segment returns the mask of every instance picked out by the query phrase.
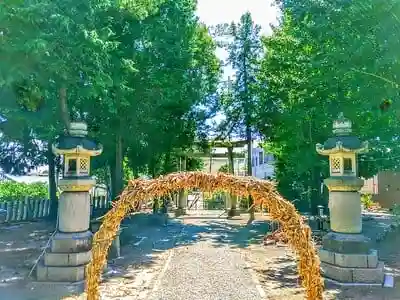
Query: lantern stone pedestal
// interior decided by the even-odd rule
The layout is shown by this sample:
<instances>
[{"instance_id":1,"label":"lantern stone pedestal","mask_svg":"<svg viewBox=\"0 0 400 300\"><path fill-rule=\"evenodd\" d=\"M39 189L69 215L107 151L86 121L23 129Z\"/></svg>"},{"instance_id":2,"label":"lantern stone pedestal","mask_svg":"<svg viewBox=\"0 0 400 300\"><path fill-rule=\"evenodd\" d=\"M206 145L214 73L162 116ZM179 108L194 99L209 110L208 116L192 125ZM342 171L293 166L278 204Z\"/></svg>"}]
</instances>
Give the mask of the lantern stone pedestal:
<instances>
[{"instance_id":1,"label":"lantern stone pedestal","mask_svg":"<svg viewBox=\"0 0 400 300\"><path fill-rule=\"evenodd\" d=\"M384 281L384 264L378 260L378 252L371 248L371 240L362 234L362 218L361 201L359 191L363 185L363 180L357 177L356 154L363 153L368 150L368 143L362 142L356 137L350 135L352 128L352 123L341 114L333 125L333 132L335 136L327 140L323 145L317 144L317 153L329 156L330 168L330 177L324 181L329 191L329 204L331 232L324 236L322 242L322 248L318 251L321 262L321 270L324 277L338 283L355 284L373 284L382 285Z\"/></svg>"},{"instance_id":2,"label":"lantern stone pedestal","mask_svg":"<svg viewBox=\"0 0 400 300\"><path fill-rule=\"evenodd\" d=\"M227 193L226 196L226 208L228 217L240 216L240 213L237 209L237 196L232 195L229 193Z\"/></svg>"},{"instance_id":3,"label":"lantern stone pedestal","mask_svg":"<svg viewBox=\"0 0 400 300\"><path fill-rule=\"evenodd\" d=\"M178 217L186 214L187 202L187 195L185 191L186 190L180 190L178 196L178 206L175 211L175 216L177 216Z\"/></svg>"},{"instance_id":4,"label":"lantern stone pedestal","mask_svg":"<svg viewBox=\"0 0 400 300\"><path fill-rule=\"evenodd\" d=\"M177 205L177 207L175 211L175 216L178 217L184 215L186 215L187 201L187 194L185 190L186 189L181 189L178 194ZM187 159L186 155L182 155L180 159L180 171L186 171L187 167Z\"/></svg>"},{"instance_id":5,"label":"lantern stone pedestal","mask_svg":"<svg viewBox=\"0 0 400 300\"><path fill-rule=\"evenodd\" d=\"M90 223L90 198L89 191L95 184L95 180L89 176L90 166L90 157L101 154L102 150L101 146L91 141L86 138L87 130L86 124L82 123L71 123L69 135L61 137L53 147L53 153L64 155L64 173L62 178L59 183L59 187L62 192L59 199L58 214L58 224L57 231L51 242L51 246L37 266L37 281L62 282L75 282L84 280L85 276L85 268L91 257L92 237L92 233L89 229Z\"/></svg>"}]
</instances>

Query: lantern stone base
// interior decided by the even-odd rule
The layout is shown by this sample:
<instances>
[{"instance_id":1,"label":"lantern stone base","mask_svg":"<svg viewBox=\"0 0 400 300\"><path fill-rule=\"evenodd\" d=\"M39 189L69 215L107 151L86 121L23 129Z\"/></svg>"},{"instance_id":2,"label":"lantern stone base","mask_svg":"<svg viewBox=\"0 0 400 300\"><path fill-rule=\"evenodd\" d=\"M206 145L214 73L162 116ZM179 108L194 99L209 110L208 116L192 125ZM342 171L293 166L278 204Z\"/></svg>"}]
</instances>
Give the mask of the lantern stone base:
<instances>
[{"instance_id":1,"label":"lantern stone base","mask_svg":"<svg viewBox=\"0 0 400 300\"><path fill-rule=\"evenodd\" d=\"M47 266L42 262L37 265L37 280L47 282L76 282L81 281L85 279L85 269L86 265L74 266Z\"/></svg>"},{"instance_id":2,"label":"lantern stone base","mask_svg":"<svg viewBox=\"0 0 400 300\"><path fill-rule=\"evenodd\" d=\"M322 262L321 267L322 275L327 278L334 280L340 283L368 284L383 284L384 280L384 266L383 262L379 262L377 268L358 268L342 267Z\"/></svg>"},{"instance_id":3,"label":"lantern stone base","mask_svg":"<svg viewBox=\"0 0 400 300\"><path fill-rule=\"evenodd\" d=\"M186 209L184 208L177 208L175 211L175 216L178 217L184 215L186 215Z\"/></svg>"},{"instance_id":4,"label":"lantern stone base","mask_svg":"<svg viewBox=\"0 0 400 300\"><path fill-rule=\"evenodd\" d=\"M89 230L84 232L72 233L66 233L60 232L56 233L52 241L51 246L51 252L58 253L73 253L86 252L90 250L92 246L92 240L93 234Z\"/></svg>"},{"instance_id":5,"label":"lantern stone base","mask_svg":"<svg viewBox=\"0 0 400 300\"><path fill-rule=\"evenodd\" d=\"M237 208L237 196L234 196L229 193L227 193L226 196L226 202L225 200L226 208L226 212L228 217L240 216L240 212Z\"/></svg>"},{"instance_id":6,"label":"lantern stone base","mask_svg":"<svg viewBox=\"0 0 400 300\"><path fill-rule=\"evenodd\" d=\"M342 234L330 232L323 239L323 246L319 251L319 255L321 262L321 270L324 277L334 280L340 283L348 283L379 284L383 284L384 278L384 264L378 260L378 253L375 249L370 249L370 239L360 234Z\"/></svg>"},{"instance_id":7,"label":"lantern stone base","mask_svg":"<svg viewBox=\"0 0 400 300\"><path fill-rule=\"evenodd\" d=\"M72 253L54 253L50 252L45 254L44 257L44 264L47 266L58 266L62 267L75 266L80 266L86 264L90 261L91 257L91 251L86 251L88 252Z\"/></svg>"},{"instance_id":8,"label":"lantern stone base","mask_svg":"<svg viewBox=\"0 0 400 300\"><path fill-rule=\"evenodd\" d=\"M331 231L323 237L322 241L323 249L334 252L340 253L353 254L351 253L358 254L367 254L370 252L371 242L370 238L367 237L362 234L350 234L338 233Z\"/></svg>"},{"instance_id":9,"label":"lantern stone base","mask_svg":"<svg viewBox=\"0 0 400 300\"><path fill-rule=\"evenodd\" d=\"M50 251L44 254L44 259L40 261L37 267L37 281L60 282L75 282L84 280L85 276L85 267L89 262L91 258L92 234L89 230L85 232L73 233L64 233L60 232L56 233L52 241Z\"/></svg>"},{"instance_id":10,"label":"lantern stone base","mask_svg":"<svg viewBox=\"0 0 400 300\"><path fill-rule=\"evenodd\" d=\"M241 211L237 210L237 208L231 208L227 210L227 213L228 217L240 216L240 212Z\"/></svg>"},{"instance_id":11,"label":"lantern stone base","mask_svg":"<svg viewBox=\"0 0 400 300\"><path fill-rule=\"evenodd\" d=\"M46 266L44 261L42 260L38 263L37 268L36 277L37 281L42 282L47 282L70 283L74 283L81 282L85 280L86 272L86 265L72 266ZM104 268L104 272L108 271L107 270L107 262Z\"/></svg>"}]
</instances>

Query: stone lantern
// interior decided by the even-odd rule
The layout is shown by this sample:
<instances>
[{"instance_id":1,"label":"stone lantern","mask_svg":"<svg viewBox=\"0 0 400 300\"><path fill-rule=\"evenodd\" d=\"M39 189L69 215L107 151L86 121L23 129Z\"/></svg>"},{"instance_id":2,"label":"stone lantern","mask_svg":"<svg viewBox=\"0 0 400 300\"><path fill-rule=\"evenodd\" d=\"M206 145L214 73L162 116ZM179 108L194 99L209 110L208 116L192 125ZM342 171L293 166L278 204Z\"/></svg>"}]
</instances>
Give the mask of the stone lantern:
<instances>
[{"instance_id":1,"label":"stone lantern","mask_svg":"<svg viewBox=\"0 0 400 300\"><path fill-rule=\"evenodd\" d=\"M379 262L377 251L370 248L370 239L362 235L362 221L361 198L359 192L363 185L363 180L357 176L357 154L368 152L368 143L360 141L358 137L352 135L352 122L341 114L333 123L333 137L329 138L323 145L317 143L316 148L318 154L329 156L330 177L325 179L324 183L329 191L329 206L331 231L323 239L323 245L319 252L322 271L326 278L343 283L357 283L382 284L384 279L383 263Z\"/></svg>"},{"instance_id":2,"label":"stone lantern","mask_svg":"<svg viewBox=\"0 0 400 300\"><path fill-rule=\"evenodd\" d=\"M59 138L53 146L53 152L57 155L63 155L64 170L63 177L59 182L59 187L61 191L58 208L58 224L57 231L52 241L50 250L44 256L44 261L38 265L37 276L39 281L49 281L72 282L80 281L84 279L84 275L85 265L90 261L91 255L91 250L92 234L89 230L90 222L90 196L89 192L95 184L95 180L90 175L90 157L102 154L102 146L87 138L87 124L80 122L70 123L70 128L68 134Z\"/></svg>"},{"instance_id":3,"label":"stone lantern","mask_svg":"<svg viewBox=\"0 0 400 300\"><path fill-rule=\"evenodd\" d=\"M358 192L362 187L364 183L362 179L357 177L357 166L356 159L357 154L367 152L368 148L367 142L361 142L358 137L351 135L352 129L352 123L341 114L333 124L333 133L335 136L328 139L323 145L317 143L316 148L318 154L329 156L330 177L324 180L325 185L328 187L330 200L329 203L331 227L332 231L347 233L360 233L362 230L361 213L361 200ZM342 211L343 207L345 207L345 211Z\"/></svg>"}]
</instances>

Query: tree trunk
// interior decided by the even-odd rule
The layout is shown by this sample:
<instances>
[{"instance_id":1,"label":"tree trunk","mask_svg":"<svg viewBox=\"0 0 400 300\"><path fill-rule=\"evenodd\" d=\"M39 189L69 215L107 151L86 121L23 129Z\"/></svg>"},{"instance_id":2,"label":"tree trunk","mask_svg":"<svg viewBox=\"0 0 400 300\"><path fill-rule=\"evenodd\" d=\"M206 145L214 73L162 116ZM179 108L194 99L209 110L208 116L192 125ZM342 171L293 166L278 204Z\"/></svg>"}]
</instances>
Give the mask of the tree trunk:
<instances>
[{"instance_id":1,"label":"tree trunk","mask_svg":"<svg viewBox=\"0 0 400 300\"><path fill-rule=\"evenodd\" d=\"M324 203L324 202L321 191L321 168L317 166L318 167L312 167L311 172L311 177L309 182L309 186L311 190L310 197L310 206L311 214L317 214L318 212L318 206ZM313 122L314 118L313 114L310 114L309 118L308 129L308 137L310 145L314 145L313 137L312 133L313 131L314 126L315 127Z\"/></svg>"},{"instance_id":2,"label":"tree trunk","mask_svg":"<svg viewBox=\"0 0 400 300\"><path fill-rule=\"evenodd\" d=\"M110 187L111 193L110 191L111 199L112 200L114 200L117 194L116 189L116 185L115 178L116 180L115 165L115 160L114 158L110 164Z\"/></svg>"},{"instance_id":3,"label":"tree trunk","mask_svg":"<svg viewBox=\"0 0 400 300\"><path fill-rule=\"evenodd\" d=\"M62 86L59 90L59 99L60 103L61 117L67 130L69 130L71 121L70 120L70 116L67 101L67 91L65 86Z\"/></svg>"},{"instance_id":4,"label":"tree trunk","mask_svg":"<svg viewBox=\"0 0 400 300\"><path fill-rule=\"evenodd\" d=\"M251 128L249 124L247 124L246 127L246 132L247 152L247 174L248 176L252 176L252 141ZM254 203L252 198L249 194L248 200L249 206L249 212L250 216L247 225L250 225L255 219L255 212Z\"/></svg>"},{"instance_id":5,"label":"tree trunk","mask_svg":"<svg viewBox=\"0 0 400 300\"><path fill-rule=\"evenodd\" d=\"M212 171L213 155L212 147L210 146L209 162L209 173L213 172Z\"/></svg>"},{"instance_id":6,"label":"tree trunk","mask_svg":"<svg viewBox=\"0 0 400 300\"><path fill-rule=\"evenodd\" d=\"M320 168L316 167L315 167L313 168L312 169L312 174L310 184L311 191L310 196L310 202L311 214L317 214L318 210L318 206L323 204L324 200L321 194L321 183Z\"/></svg>"},{"instance_id":7,"label":"tree trunk","mask_svg":"<svg viewBox=\"0 0 400 300\"><path fill-rule=\"evenodd\" d=\"M242 58L243 68L244 96L245 94L244 103L244 113L246 129L247 154L247 168L248 176L252 176L252 141L251 118L251 111L250 107L251 103L251 97L249 93L248 79L247 62L247 54L245 52ZM254 205L252 197L249 195L248 199L248 203L250 207L249 212L250 216L247 225L250 225L255 220Z\"/></svg>"},{"instance_id":8,"label":"tree trunk","mask_svg":"<svg viewBox=\"0 0 400 300\"><path fill-rule=\"evenodd\" d=\"M153 214L157 214L159 211L159 200L158 198L154 198L153 200L153 204L152 209Z\"/></svg>"},{"instance_id":9,"label":"tree trunk","mask_svg":"<svg viewBox=\"0 0 400 300\"><path fill-rule=\"evenodd\" d=\"M157 176L157 164L158 158L157 158L153 155L151 159L150 158L149 166L148 164L149 171L151 178L156 178Z\"/></svg>"},{"instance_id":10,"label":"tree trunk","mask_svg":"<svg viewBox=\"0 0 400 300\"><path fill-rule=\"evenodd\" d=\"M171 153L169 150L165 155L164 165L163 169L163 173L166 174L170 173L172 171L171 162Z\"/></svg>"},{"instance_id":11,"label":"tree trunk","mask_svg":"<svg viewBox=\"0 0 400 300\"><path fill-rule=\"evenodd\" d=\"M114 163L111 169L112 171L112 181L111 179L112 186L111 191L112 189L112 198L114 199L119 195L123 188L123 155L122 138L119 133L118 133L116 137L115 152L115 158Z\"/></svg>"},{"instance_id":12,"label":"tree trunk","mask_svg":"<svg viewBox=\"0 0 400 300\"><path fill-rule=\"evenodd\" d=\"M230 193L231 194L227 195L230 199L230 205L228 213L228 218L230 218L236 215L237 205L237 196ZM233 175L234 175L234 161L233 146L229 146L227 147L228 153L228 172Z\"/></svg>"},{"instance_id":13,"label":"tree trunk","mask_svg":"<svg viewBox=\"0 0 400 300\"><path fill-rule=\"evenodd\" d=\"M57 218L58 210L57 187L56 183L55 156L52 151L52 142L50 141L48 142L47 157L49 172L48 170L49 188L50 207L49 220L56 222Z\"/></svg>"},{"instance_id":14,"label":"tree trunk","mask_svg":"<svg viewBox=\"0 0 400 300\"><path fill-rule=\"evenodd\" d=\"M178 210L181 214L185 214L185 212L187 204L187 199L185 196L185 190L183 189L181 189L178 194ZM181 160L181 171L184 172L186 171L186 157L182 157Z\"/></svg>"},{"instance_id":15,"label":"tree trunk","mask_svg":"<svg viewBox=\"0 0 400 300\"><path fill-rule=\"evenodd\" d=\"M234 161L233 150L233 146L230 146L227 148L228 152L228 169L230 174L234 175Z\"/></svg>"}]
</instances>

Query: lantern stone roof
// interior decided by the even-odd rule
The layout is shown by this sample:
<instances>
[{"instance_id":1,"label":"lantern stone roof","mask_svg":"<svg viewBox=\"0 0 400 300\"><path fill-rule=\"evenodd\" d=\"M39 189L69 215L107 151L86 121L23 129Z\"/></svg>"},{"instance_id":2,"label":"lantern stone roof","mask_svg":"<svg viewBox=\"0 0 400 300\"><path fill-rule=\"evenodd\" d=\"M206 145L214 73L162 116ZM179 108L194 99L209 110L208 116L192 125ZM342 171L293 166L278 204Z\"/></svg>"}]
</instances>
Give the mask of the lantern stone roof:
<instances>
[{"instance_id":1,"label":"lantern stone roof","mask_svg":"<svg viewBox=\"0 0 400 300\"><path fill-rule=\"evenodd\" d=\"M57 141L56 145L55 145L58 149L69 150L75 149L78 147L80 147L86 150L99 150L99 145L95 142L89 139L80 137L70 136L61 136Z\"/></svg>"},{"instance_id":2,"label":"lantern stone roof","mask_svg":"<svg viewBox=\"0 0 400 300\"><path fill-rule=\"evenodd\" d=\"M358 137L351 135L352 131L352 122L348 119L343 116L343 113L340 113L337 119L333 123L333 133L335 136L328 138L323 145L319 144L316 145L316 151L320 154L324 155L328 155L337 153L341 152L364 153L368 151L368 142L362 142Z\"/></svg>"},{"instance_id":3,"label":"lantern stone roof","mask_svg":"<svg viewBox=\"0 0 400 300\"><path fill-rule=\"evenodd\" d=\"M87 126L85 123L78 122L70 124L70 128L67 135L60 136L53 145L53 152L56 154L63 154L84 153L90 156L96 156L102 154L102 146L94 141L86 137L87 135Z\"/></svg>"},{"instance_id":4,"label":"lantern stone roof","mask_svg":"<svg viewBox=\"0 0 400 300\"><path fill-rule=\"evenodd\" d=\"M337 137L332 137L328 138L326 142L323 145L324 149L327 150L337 147L337 144L340 143L342 147L351 150L356 150L363 147L361 141L358 137L354 136L335 136Z\"/></svg>"}]
</instances>

